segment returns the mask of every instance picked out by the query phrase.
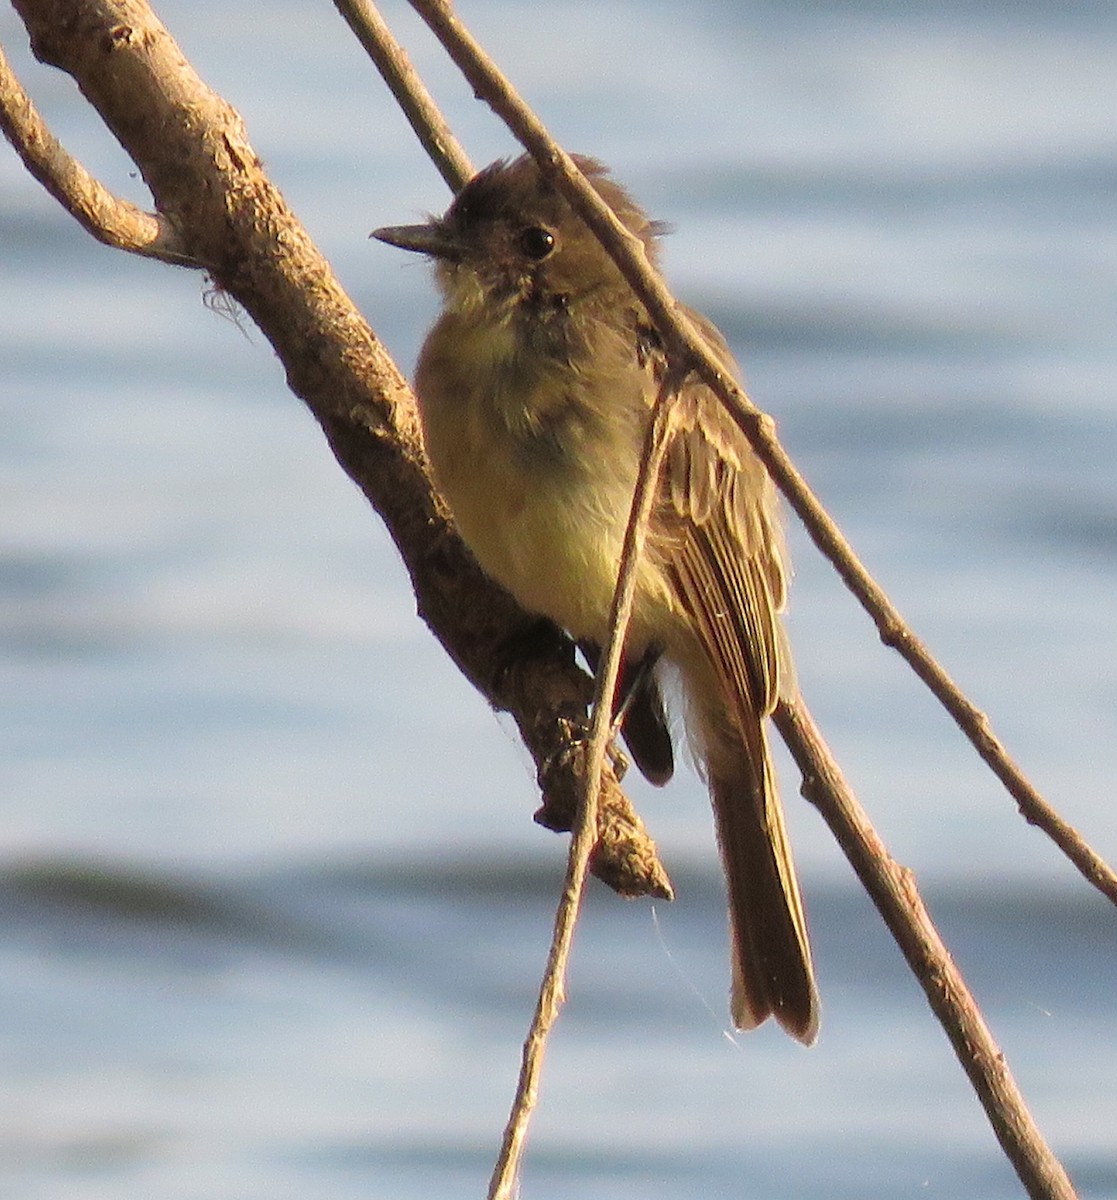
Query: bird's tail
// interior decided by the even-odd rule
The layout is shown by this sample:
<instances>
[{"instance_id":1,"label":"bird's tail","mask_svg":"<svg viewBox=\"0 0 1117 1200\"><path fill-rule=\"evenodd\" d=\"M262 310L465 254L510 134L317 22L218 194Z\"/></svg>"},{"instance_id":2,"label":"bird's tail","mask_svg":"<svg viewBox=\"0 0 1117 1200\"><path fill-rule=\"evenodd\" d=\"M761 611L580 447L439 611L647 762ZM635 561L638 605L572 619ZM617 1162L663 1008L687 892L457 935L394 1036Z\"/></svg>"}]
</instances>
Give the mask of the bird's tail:
<instances>
[{"instance_id":1,"label":"bird's tail","mask_svg":"<svg viewBox=\"0 0 1117 1200\"><path fill-rule=\"evenodd\" d=\"M730 748L723 743L707 760L708 781L714 810L718 841L727 881L732 971L731 1015L739 1029L751 1029L771 1016L792 1036L808 1046L818 1035L819 1009L805 919L765 735L762 727L758 741L761 763L751 761L738 744Z\"/></svg>"}]
</instances>

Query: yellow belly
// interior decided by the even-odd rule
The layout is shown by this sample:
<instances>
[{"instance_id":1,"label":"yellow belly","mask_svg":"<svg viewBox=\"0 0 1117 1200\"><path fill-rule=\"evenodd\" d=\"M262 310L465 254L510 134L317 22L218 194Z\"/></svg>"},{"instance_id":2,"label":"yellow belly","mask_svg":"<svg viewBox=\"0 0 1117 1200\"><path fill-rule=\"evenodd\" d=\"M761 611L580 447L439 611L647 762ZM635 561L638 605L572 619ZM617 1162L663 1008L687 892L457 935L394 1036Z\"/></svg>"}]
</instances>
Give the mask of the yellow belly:
<instances>
[{"instance_id":1,"label":"yellow belly","mask_svg":"<svg viewBox=\"0 0 1117 1200\"><path fill-rule=\"evenodd\" d=\"M434 459L437 481L463 537L484 570L515 596L524 608L547 616L576 636L601 639L606 628L631 496L611 480L586 482L577 471L531 473L514 461L503 446L494 443L490 435L459 438Z\"/></svg>"},{"instance_id":2,"label":"yellow belly","mask_svg":"<svg viewBox=\"0 0 1117 1200\"><path fill-rule=\"evenodd\" d=\"M440 491L450 506L457 528L484 570L515 596L524 609L547 616L577 638L604 639L635 479L636 450L621 439L621 452L609 454L607 445L582 446L575 452L532 458L493 414L492 385L463 344L459 326L449 347L442 351L436 329L425 349L418 380L426 447ZM637 604L628 644L635 653L656 636L656 627L666 616L666 591L655 568L645 560L639 575Z\"/></svg>"}]
</instances>

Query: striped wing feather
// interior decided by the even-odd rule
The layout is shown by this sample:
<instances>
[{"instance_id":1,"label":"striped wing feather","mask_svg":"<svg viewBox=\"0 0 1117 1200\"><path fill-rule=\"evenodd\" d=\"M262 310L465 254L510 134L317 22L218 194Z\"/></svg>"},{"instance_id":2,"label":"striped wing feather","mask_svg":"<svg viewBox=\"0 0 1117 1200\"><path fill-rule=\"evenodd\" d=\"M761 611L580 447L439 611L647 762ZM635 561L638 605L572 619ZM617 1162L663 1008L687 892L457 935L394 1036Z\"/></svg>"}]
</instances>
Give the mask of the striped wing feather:
<instances>
[{"instance_id":1,"label":"striped wing feather","mask_svg":"<svg viewBox=\"0 0 1117 1200\"><path fill-rule=\"evenodd\" d=\"M678 399L675 434L665 459L656 522L659 551L678 606L685 612L701 646L695 663L680 655L715 812L720 848L727 876L734 957L733 1016L739 1027L750 1028L772 1014L790 1033L809 1044L817 1034L817 1003L804 918L763 725L779 698L785 651L777 614L784 604L786 586L773 488L764 468L715 396L699 381L691 381ZM693 315L730 366L728 352L712 325Z\"/></svg>"}]
</instances>

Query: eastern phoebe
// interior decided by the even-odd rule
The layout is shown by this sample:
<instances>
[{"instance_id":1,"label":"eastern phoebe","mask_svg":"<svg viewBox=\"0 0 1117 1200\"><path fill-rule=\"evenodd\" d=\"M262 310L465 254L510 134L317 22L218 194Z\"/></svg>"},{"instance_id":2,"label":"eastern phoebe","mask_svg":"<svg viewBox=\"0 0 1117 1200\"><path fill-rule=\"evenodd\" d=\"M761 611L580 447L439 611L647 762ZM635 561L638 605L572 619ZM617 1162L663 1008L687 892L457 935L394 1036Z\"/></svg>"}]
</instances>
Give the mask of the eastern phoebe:
<instances>
[{"instance_id":1,"label":"eastern phoebe","mask_svg":"<svg viewBox=\"0 0 1117 1200\"><path fill-rule=\"evenodd\" d=\"M528 610L548 617L573 635L593 663L603 641L650 408L667 367L661 343L644 309L597 240L528 155L485 168L462 189L444 216L427 224L379 229L376 238L432 258L445 307L420 352L416 380L425 444L437 485L479 564ZM763 724L792 675L778 614L784 605L786 580L775 489L746 439L707 386L692 376L676 400L675 431L664 460L626 642L624 680L631 694L623 730L638 765L658 784L670 777L673 757L653 667L660 656L682 676L695 755L709 786L728 889L732 968L731 1015L737 1028L753 1028L772 1015L792 1036L809 1045L817 1036L818 1010L807 931ZM657 227L598 162L580 157L577 165L655 260ZM724 340L708 319L688 312L730 372L737 372Z\"/></svg>"}]
</instances>

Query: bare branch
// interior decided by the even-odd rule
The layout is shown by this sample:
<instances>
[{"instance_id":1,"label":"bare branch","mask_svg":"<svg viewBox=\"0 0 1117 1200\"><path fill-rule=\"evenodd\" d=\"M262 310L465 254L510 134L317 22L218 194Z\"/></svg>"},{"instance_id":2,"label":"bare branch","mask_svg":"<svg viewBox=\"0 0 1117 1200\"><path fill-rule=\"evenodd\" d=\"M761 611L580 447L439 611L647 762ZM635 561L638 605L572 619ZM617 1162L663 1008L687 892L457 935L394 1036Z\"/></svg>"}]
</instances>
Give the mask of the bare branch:
<instances>
[{"instance_id":1,"label":"bare branch","mask_svg":"<svg viewBox=\"0 0 1117 1200\"><path fill-rule=\"evenodd\" d=\"M474 173L471 163L408 58L371 0L334 0L338 8L387 83L419 139L449 187L456 193ZM620 894L630 896L649 894L661 898L672 899L670 882L641 821L621 792L612 771L607 771L598 800L599 820L598 840L592 855L592 868L595 874ZM535 818L540 824L559 832L573 830L584 775L569 771L569 756L565 751L536 758L544 801ZM577 739L579 725L570 725L571 738Z\"/></svg>"},{"instance_id":2,"label":"bare branch","mask_svg":"<svg viewBox=\"0 0 1117 1200\"><path fill-rule=\"evenodd\" d=\"M1033 1200L1073 1200L1075 1194L1063 1168L1042 1137L1029 1112L1006 1063L962 977L946 949L921 900L912 873L894 862L844 779L802 701L780 703L773 718L803 775L802 794L818 808L892 933L944 1029L987 1114L997 1138Z\"/></svg>"},{"instance_id":3,"label":"bare branch","mask_svg":"<svg viewBox=\"0 0 1117 1200\"><path fill-rule=\"evenodd\" d=\"M406 383L262 168L236 113L202 83L144 0L14 0L39 58L70 73L143 174L160 210L180 236L186 254L247 311L275 347L291 387L317 418L336 457L384 519L413 580L420 613L463 672L496 708L512 713L548 792L544 815L552 828L573 817L577 759L563 756L573 728L581 728L590 694L590 680L574 666L572 646L554 630L546 631L482 574L449 524L429 485L413 397ZM670 896L670 883L642 824L607 767L599 806L600 828L592 869L622 894Z\"/></svg>"},{"instance_id":4,"label":"bare branch","mask_svg":"<svg viewBox=\"0 0 1117 1200\"><path fill-rule=\"evenodd\" d=\"M456 193L473 174L473 168L465 152L453 134L423 83L371 0L335 0L335 4L372 60L402 109L421 143L451 190Z\"/></svg>"},{"instance_id":5,"label":"bare branch","mask_svg":"<svg viewBox=\"0 0 1117 1200\"><path fill-rule=\"evenodd\" d=\"M111 193L70 156L50 132L19 83L0 47L0 128L21 158L30 174L96 239L112 247L179 265L197 266L185 253L174 228L163 216L145 211Z\"/></svg>"},{"instance_id":6,"label":"bare branch","mask_svg":"<svg viewBox=\"0 0 1117 1200\"><path fill-rule=\"evenodd\" d=\"M944 702L959 691L907 630L800 477L775 439L772 421L757 410L709 352L702 339L676 309L675 302L643 252L487 56L462 27L444 0L411 0L482 99L486 99L552 177L598 235L647 308L674 355L675 369L694 368L721 396L820 546L875 618L884 638L918 663L921 678L941 676L950 689L933 688ZM877 902L893 934L920 979L935 1014L943 1024L1002 1145L1030 1195L1037 1200L1072 1200L1074 1193L1062 1168L1044 1141L961 978L925 912L911 877L894 865L849 792L803 706L782 705L775 722L797 758L809 797L816 803ZM1019 771L996 746L995 769L1019 777ZM964 727L985 758L987 749Z\"/></svg>"},{"instance_id":7,"label":"bare branch","mask_svg":"<svg viewBox=\"0 0 1117 1200\"><path fill-rule=\"evenodd\" d=\"M897 650L942 704L982 758L1015 799L1025 819L1047 833L1090 883L1117 905L1117 875L1047 803L993 733L986 717L973 705L908 626L856 556L852 548L808 486L776 438L772 419L756 408L743 389L724 369L678 306L640 244L620 222L454 14L446 0L410 0L480 97L486 101L547 172L602 242L646 308L669 349L677 357L682 355L724 402L817 545L876 624L883 643Z\"/></svg>"},{"instance_id":8,"label":"bare branch","mask_svg":"<svg viewBox=\"0 0 1117 1200\"><path fill-rule=\"evenodd\" d=\"M533 623L480 575L449 528L427 486L412 399L395 369L261 170L235 113L203 86L142 0L16 0L40 57L70 72L143 171L160 209L181 232L190 260L204 265L255 319L277 349L293 389L315 413L340 461L382 513L412 575L422 614L470 679L499 707L511 709L541 770L554 761L569 726L585 708L585 677L572 668L568 642L547 638L501 671L507 647L534 630ZM768 422L703 356L704 348L677 319L671 299L655 302L657 280L614 233L612 249L632 281L667 337L723 396L736 401L738 418L785 491L797 477L782 461ZM1029 1156L1016 1145L1031 1125L1001 1060L977 1054L960 1034L954 1044L967 1069L989 1093L997 1136L1014 1147L1013 1160L1031 1195L1064 1198L1072 1194L1055 1172L1028 1166ZM928 993L952 1014L960 1003L949 974L937 974L946 955L900 905L895 915L898 930L928 941ZM538 151L591 215L596 197L550 139L538 142ZM887 864L883 848L858 829L855 816L835 810L830 820L854 846ZM807 780L827 774L827 763L814 751L800 763ZM890 887L902 892L911 882L895 865ZM612 214L597 211L593 227L608 229ZM777 719L794 750L786 710Z\"/></svg>"},{"instance_id":9,"label":"bare branch","mask_svg":"<svg viewBox=\"0 0 1117 1200\"><path fill-rule=\"evenodd\" d=\"M531 1115L534 1110L547 1039L563 1003L566 972L582 898L587 865L596 840L596 807L607 747L613 734L613 704L635 592L637 568L642 552L662 461L669 439L671 417L682 375L669 371L656 398L644 443L611 606L608 641L598 666L587 755L589 764L570 847L564 887L556 913L552 941L533 1020L524 1047L517 1090L488 1192L488 1200L511 1200L516 1194L518 1172Z\"/></svg>"}]
</instances>

